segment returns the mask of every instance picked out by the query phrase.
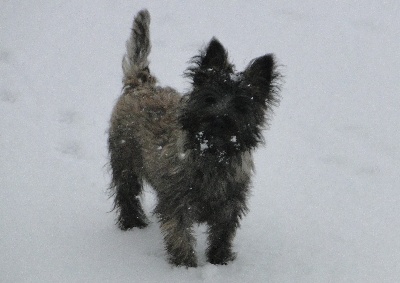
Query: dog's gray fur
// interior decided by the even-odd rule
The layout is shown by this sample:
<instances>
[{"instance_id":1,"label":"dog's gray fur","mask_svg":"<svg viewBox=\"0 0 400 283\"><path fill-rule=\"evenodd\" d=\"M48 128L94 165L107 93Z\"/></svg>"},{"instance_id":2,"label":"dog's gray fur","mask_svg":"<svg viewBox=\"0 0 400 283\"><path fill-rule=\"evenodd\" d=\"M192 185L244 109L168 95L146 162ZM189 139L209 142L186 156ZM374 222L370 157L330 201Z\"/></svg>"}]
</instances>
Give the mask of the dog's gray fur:
<instances>
[{"instance_id":1,"label":"dog's gray fur","mask_svg":"<svg viewBox=\"0 0 400 283\"><path fill-rule=\"evenodd\" d=\"M233 73L233 66L227 62L227 53L216 39L212 40L207 49L194 59L195 66L188 69L187 75L193 79L193 90L183 97L172 88L157 86L157 80L150 72L148 58L151 47L149 33L150 16L147 10L141 10L134 19L131 36L127 42L127 52L123 59L124 85L123 92L113 110L109 135L109 148L112 172L112 185L118 217L117 223L121 229L126 230L135 227L142 228L149 224L139 200L144 179L157 191L158 201L155 212L158 216L170 262L174 265L192 267L198 265L193 246L195 242L192 231L193 224L203 222L208 224L208 241L207 258L213 264L225 264L236 257L231 249L232 241L241 218L247 211L246 199L249 193L250 179L253 169L252 151L261 140L261 131L271 107L277 100L277 88L275 83L279 75L275 69L272 55L266 55L253 61L243 73ZM221 95L208 97L203 102L204 93L221 93Z\"/></svg>"}]
</instances>

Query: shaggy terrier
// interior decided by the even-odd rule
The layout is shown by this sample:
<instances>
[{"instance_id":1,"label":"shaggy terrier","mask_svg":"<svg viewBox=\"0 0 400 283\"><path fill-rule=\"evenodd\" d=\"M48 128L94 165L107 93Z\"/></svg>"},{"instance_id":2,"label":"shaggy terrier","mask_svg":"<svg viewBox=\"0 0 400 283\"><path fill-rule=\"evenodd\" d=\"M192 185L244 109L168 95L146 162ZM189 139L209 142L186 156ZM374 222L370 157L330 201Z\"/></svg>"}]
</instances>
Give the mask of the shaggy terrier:
<instances>
[{"instance_id":1,"label":"shaggy terrier","mask_svg":"<svg viewBox=\"0 0 400 283\"><path fill-rule=\"evenodd\" d=\"M122 230L147 227L148 221L140 203L143 181L147 181L156 191L158 201L154 212L158 217L170 263L179 266L194 267L198 265L194 247L195 241L192 229L194 223L206 223L208 227L208 247L206 253L209 262L215 264L226 264L236 257L231 245L241 218L248 210L246 203L249 193L253 164L252 152L263 141L262 132L272 111L272 107L278 103L278 84L280 75L277 71L274 56L269 54L253 59L244 71L236 72L234 66L228 60L227 52L218 40L213 38L205 49L192 59L192 64L185 73L192 81L192 89L182 97L174 88L157 86L157 80L150 71L148 57L151 48L149 32L150 16L148 10L141 10L135 18L130 38L127 42L127 52L123 59L123 92L113 110L108 142L112 175L111 187L118 216L117 224Z\"/></svg>"}]
</instances>

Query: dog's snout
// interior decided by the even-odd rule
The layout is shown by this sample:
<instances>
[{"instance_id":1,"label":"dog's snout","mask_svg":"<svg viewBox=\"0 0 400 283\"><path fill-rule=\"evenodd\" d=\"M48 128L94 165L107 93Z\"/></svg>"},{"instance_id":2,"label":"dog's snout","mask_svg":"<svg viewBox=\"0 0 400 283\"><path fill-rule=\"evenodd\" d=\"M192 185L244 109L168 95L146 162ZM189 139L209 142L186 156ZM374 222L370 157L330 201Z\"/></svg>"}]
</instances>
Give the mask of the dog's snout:
<instances>
[{"instance_id":1,"label":"dog's snout","mask_svg":"<svg viewBox=\"0 0 400 283\"><path fill-rule=\"evenodd\" d=\"M228 115L222 115L215 117L213 121L213 125L214 127L222 129L225 128L232 126L233 122Z\"/></svg>"}]
</instances>

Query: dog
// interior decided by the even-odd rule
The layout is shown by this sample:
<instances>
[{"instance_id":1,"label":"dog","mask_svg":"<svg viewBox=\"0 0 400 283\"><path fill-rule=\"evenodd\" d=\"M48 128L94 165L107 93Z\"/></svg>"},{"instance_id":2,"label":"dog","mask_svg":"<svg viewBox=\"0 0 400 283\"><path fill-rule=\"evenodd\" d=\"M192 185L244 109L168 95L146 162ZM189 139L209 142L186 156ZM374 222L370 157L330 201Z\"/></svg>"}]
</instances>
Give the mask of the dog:
<instances>
[{"instance_id":1,"label":"dog","mask_svg":"<svg viewBox=\"0 0 400 283\"><path fill-rule=\"evenodd\" d=\"M110 125L108 143L112 176L111 188L114 198L114 205L118 215L117 224L121 230L146 227L149 223L139 199L144 180L155 189L158 201L154 213L158 217L168 257L170 263L177 266L197 267L197 259L194 249L195 240L192 228L195 223L206 223L208 236L207 261L213 264L224 265L237 256L232 250L232 243L241 219L248 211L247 202L254 165L252 155L254 150L263 140L262 131L267 125L273 109L279 102L279 81L280 77L274 55L268 54L252 60L243 72L236 72L234 65L229 62L227 52L220 42L214 37L198 56L192 58L190 67L184 73L192 82L191 90L183 96L172 88L158 86L156 77L150 72L148 57L151 48L149 28L150 16L148 10L141 10L134 19L131 35L126 44L127 50L123 58L123 90L113 110Z\"/></svg>"}]
</instances>

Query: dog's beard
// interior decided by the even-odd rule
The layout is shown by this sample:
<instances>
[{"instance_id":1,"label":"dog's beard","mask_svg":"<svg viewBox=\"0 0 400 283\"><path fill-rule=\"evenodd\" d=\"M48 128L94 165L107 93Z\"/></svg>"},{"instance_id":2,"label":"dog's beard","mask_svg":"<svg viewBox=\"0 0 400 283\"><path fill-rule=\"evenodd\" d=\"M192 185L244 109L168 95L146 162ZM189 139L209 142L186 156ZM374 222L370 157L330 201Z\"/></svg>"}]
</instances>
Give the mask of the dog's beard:
<instances>
[{"instance_id":1,"label":"dog's beard","mask_svg":"<svg viewBox=\"0 0 400 283\"><path fill-rule=\"evenodd\" d=\"M197 131L192 131L189 148L190 147L195 150L200 156L218 160L219 163L228 159L228 158L236 155L244 149L240 141L240 134L237 128L231 124L228 128L226 123L219 123L217 118L215 121L202 124L200 124Z\"/></svg>"},{"instance_id":2,"label":"dog's beard","mask_svg":"<svg viewBox=\"0 0 400 283\"><path fill-rule=\"evenodd\" d=\"M235 152L239 151L240 147L240 143L238 141L237 135L233 134L229 134L215 133L213 134L201 131L196 134L195 138L198 143L200 147L200 151L207 153L207 152L212 153L228 153Z\"/></svg>"},{"instance_id":3,"label":"dog's beard","mask_svg":"<svg viewBox=\"0 0 400 283\"><path fill-rule=\"evenodd\" d=\"M187 132L186 149L194 150L199 156L212 158L219 157L227 158L236 156L241 153L253 149L260 141L259 126L250 118L243 115L239 115L235 111L234 115L224 114L226 115L205 115L197 111L193 111L194 114L187 112L181 118L183 130Z\"/></svg>"}]
</instances>

